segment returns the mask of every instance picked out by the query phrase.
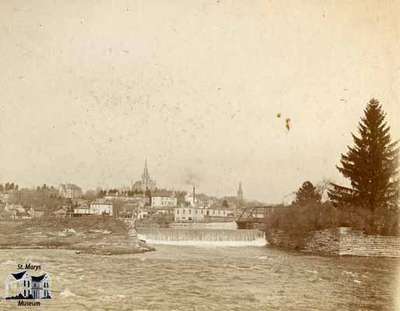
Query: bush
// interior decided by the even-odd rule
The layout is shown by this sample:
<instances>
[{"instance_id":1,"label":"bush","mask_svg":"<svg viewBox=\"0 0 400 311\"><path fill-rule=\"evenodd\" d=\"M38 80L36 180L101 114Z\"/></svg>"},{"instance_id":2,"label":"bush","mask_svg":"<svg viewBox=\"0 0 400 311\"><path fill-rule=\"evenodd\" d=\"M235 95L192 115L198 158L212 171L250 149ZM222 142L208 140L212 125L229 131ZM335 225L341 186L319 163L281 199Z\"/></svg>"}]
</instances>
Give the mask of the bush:
<instances>
[{"instance_id":1,"label":"bush","mask_svg":"<svg viewBox=\"0 0 400 311\"><path fill-rule=\"evenodd\" d=\"M266 218L266 226L267 232L270 230L281 230L294 235L306 236L309 232L314 231L340 227L350 227L357 230L360 230L367 234L392 235L399 235L399 214L395 211L387 211L384 213L373 213L367 210L357 209L351 207L341 208L334 207L330 202L320 204L316 203L303 206L292 205L291 207L277 209Z\"/></svg>"}]
</instances>

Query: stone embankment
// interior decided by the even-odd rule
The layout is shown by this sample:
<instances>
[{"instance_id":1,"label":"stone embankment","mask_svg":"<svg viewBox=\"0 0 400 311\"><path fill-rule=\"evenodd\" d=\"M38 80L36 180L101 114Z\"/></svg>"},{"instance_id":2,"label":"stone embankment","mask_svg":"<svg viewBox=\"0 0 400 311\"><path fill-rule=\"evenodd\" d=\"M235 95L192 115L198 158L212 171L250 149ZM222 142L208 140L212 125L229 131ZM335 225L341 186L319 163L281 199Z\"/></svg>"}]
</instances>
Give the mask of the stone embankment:
<instances>
[{"instance_id":1,"label":"stone embankment","mask_svg":"<svg viewBox=\"0 0 400 311\"><path fill-rule=\"evenodd\" d=\"M382 257L395 257L400 258L400 237L392 236L367 235L359 231L348 228L343 227L339 228L311 232L304 238L295 235L291 235L281 231L272 231L267 233L267 240L270 245L283 248L299 250L303 252L325 255L340 255Z\"/></svg>"}]
</instances>

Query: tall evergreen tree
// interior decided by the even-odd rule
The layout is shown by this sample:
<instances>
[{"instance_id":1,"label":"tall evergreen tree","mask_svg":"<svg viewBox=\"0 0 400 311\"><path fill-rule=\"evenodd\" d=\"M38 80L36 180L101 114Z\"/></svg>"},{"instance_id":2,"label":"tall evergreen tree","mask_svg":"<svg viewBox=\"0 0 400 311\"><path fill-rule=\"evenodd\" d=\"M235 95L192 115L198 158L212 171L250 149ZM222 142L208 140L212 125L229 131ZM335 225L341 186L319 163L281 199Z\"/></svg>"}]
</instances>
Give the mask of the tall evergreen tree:
<instances>
[{"instance_id":1,"label":"tall evergreen tree","mask_svg":"<svg viewBox=\"0 0 400 311\"><path fill-rule=\"evenodd\" d=\"M317 204L321 203L321 195L317 190L317 188L309 181L305 181L302 185L298 190L296 193L296 198L294 202L293 203L297 206L306 206L310 204Z\"/></svg>"},{"instance_id":2,"label":"tall evergreen tree","mask_svg":"<svg viewBox=\"0 0 400 311\"><path fill-rule=\"evenodd\" d=\"M351 183L351 187L346 187L335 184L331 184L332 186L328 193L329 196L335 206L350 206L365 209L373 213L377 212L392 211L396 209L398 205L399 193L399 182L397 178L398 170L398 159L399 149L397 146L398 141L392 142L389 132L390 128L385 121L385 114L377 99L371 99L364 111L364 117L360 120L358 128L359 136L352 134L354 145L353 147L348 146L348 153L342 154L340 164L337 168L344 177L349 179Z\"/></svg>"}]
</instances>

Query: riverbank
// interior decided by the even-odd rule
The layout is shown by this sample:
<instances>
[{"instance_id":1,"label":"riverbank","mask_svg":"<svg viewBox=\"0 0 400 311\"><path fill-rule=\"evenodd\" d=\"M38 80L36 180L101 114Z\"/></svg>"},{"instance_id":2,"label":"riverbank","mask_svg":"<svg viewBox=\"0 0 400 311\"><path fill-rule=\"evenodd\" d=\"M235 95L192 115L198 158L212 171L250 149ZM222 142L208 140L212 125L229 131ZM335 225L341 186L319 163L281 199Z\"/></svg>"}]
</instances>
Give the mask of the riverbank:
<instances>
[{"instance_id":1,"label":"riverbank","mask_svg":"<svg viewBox=\"0 0 400 311\"><path fill-rule=\"evenodd\" d=\"M89 217L67 218L42 218L19 221L18 222L10 221L0 223L0 249L59 249L74 250L78 253L83 253L107 255L128 254L136 254L155 250L143 241L141 241L135 236L129 234L127 225L123 222L110 217L96 216Z\"/></svg>"},{"instance_id":2,"label":"riverbank","mask_svg":"<svg viewBox=\"0 0 400 311\"><path fill-rule=\"evenodd\" d=\"M368 235L359 230L355 230L348 227L339 227L322 230L313 231L303 234L299 234L289 233L282 230L268 230L266 237L270 246L285 249L295 250L311 254L335 256L351 256L374 257L393 257L400 258L400 237L392 236Z\"/></svg>"}]
</instances>

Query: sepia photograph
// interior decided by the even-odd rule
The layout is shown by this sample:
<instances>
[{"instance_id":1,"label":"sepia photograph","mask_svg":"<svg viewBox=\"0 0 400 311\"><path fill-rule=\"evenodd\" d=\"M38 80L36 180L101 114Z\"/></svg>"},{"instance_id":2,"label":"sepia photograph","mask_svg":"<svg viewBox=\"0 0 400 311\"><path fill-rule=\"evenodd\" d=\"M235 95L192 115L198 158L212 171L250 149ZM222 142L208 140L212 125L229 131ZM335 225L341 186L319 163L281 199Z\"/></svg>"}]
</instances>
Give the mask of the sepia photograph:
<instances>
[{"instance_id":1,"label":"sepia photograph","mask_svg":"<svg viewBox=\"0 0 400 311\"><path fill-rule=\"evenodd\" d=\"M288 1L266 0L0 0L0 310L215 311L395 311L400 310L400 0L298 0Z\"/></svg>"}]
</instances>

